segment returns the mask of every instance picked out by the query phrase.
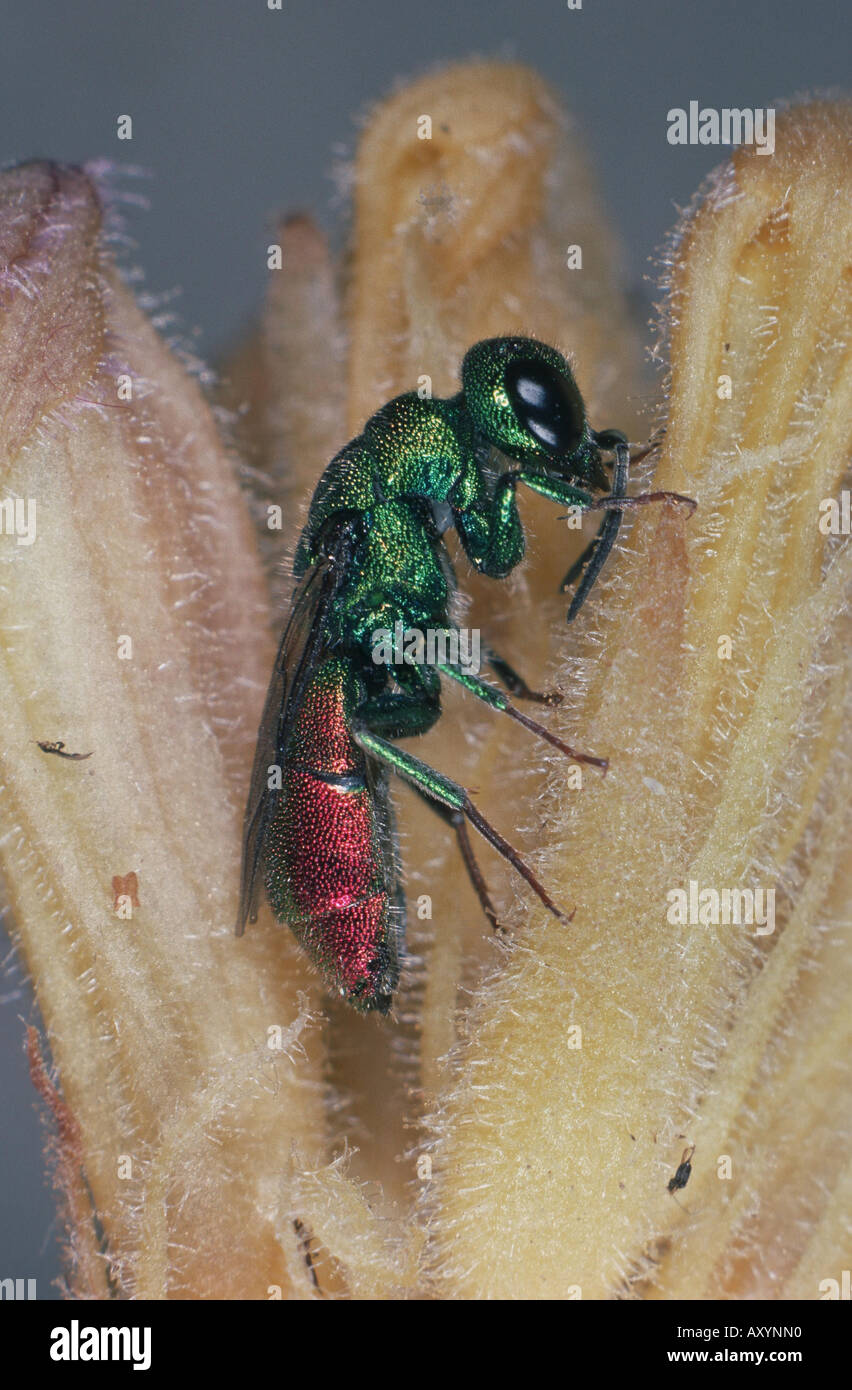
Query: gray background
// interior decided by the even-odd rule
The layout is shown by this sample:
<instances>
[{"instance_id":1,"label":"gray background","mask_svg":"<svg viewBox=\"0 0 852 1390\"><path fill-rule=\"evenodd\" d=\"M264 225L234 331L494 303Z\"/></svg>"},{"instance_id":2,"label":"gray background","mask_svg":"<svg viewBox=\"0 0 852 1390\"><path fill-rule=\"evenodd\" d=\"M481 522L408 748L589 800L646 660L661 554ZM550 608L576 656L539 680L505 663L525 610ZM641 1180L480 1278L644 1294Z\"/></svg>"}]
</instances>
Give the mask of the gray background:
<instances>
[{"instance_id":1,"label":"gray background","mask_svg":"<svg viewBox=\"0 0 852 1390\"><path fill-rule=\"evenodd\" d=\"M311 209L338 237L342 207L332 175L335 162L352 153L359 120L398 78L418 74L437 61L478 55L511 57L534 65L557 87L580 120L606 199L623 238L632 286L651 303L647 260L703 176L724 156L719 149L668 146L665 113L692 100L715 107L765 107L780 99L841 86L849 74L849 6L830 0L588 0L578 12L555 0L285 0L283 11L269 11L265 0L8 0L0 6L0 163L41 156L76 161L102 156L147 168L151 178L122 181L151 201L148 211L130 210L129 223L150 292L182 291L174 303L182 333L207 357L215 356L248 320L261 299L265 277L264 251L277 210ZM42 1137L22 1051L23 1019L35 1013L11 954L0 979L0 1277L37 1277L39 1297L54 1297L59 1264L52 1201L43 1177ZM126 112L134 117L133 141L116 140L116 118Z\"/></svg>"}]
</instances>

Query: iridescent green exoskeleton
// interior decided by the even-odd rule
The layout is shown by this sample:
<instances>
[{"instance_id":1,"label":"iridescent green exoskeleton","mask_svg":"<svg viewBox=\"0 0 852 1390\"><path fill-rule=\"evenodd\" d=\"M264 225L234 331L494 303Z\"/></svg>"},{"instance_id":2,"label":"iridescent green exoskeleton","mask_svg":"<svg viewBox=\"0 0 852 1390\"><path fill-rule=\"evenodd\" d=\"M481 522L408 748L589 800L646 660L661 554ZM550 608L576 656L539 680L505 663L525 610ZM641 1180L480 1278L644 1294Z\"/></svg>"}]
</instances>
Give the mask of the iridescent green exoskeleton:
<instances>
[{"instance_id":1,"label":"iridescent green exoskeleton","mask_svg":"<svg viewBox=\"0 0 852 1390\"><path fill-rule=\"evenodd\" d=\"M569 364L557 350L529 338L495 338L473 345L462 363L462 390L450 399L424 399L412 392L391 400L329 464L315 491L293 565L297 586L266 702L246 814L239 931L256 916L261 878L277 919L286 920L333 990L361 1010L387 1012L397 985L404 916L388 791L389 772L404 778L453 826L473 886L493 927L500 928L467 834L468 821L509 861L556 916L562 915L528 866L474 806L466 789L394 743L432 728L440 715L441 679L451 679L495 710L506 713L573 759L606 767L606 760L579 753L512 705L504 693L455 661L422 659L391 666L376 660L377 634L396 629L457 635L450 616L457 583L441 536L453 526L473 568L498 580L507 576L524 556L524 539L515 493L520 482L563 506L605 512L598 534L565 579L565 587L580 579L568 615L571 620L585 600L612 545L624 508L674 495L624 496L630 459L625 435L592 430ZM495 651L486 652L488 663L506 690L518 697L554 703L559 696L537 694ZM603 460L606 452L615 456L611 488Z\"/></svg>"}]
</instances>

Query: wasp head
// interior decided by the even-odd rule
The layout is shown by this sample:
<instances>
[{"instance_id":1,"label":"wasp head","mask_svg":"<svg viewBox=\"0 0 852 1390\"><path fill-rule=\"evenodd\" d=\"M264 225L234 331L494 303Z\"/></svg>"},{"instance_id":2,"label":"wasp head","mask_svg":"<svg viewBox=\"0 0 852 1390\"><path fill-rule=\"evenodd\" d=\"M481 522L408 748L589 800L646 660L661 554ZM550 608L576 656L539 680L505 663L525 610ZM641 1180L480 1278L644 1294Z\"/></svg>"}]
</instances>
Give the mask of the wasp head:
<instances>
[{"instance_id":1,"label":"wasp head","mask_svg":"<svg viewBox=\"0 0 852 1390\"><path fill-rule=\"evenodd\" d=\"M462 385L465 404L480 435L493 447L528 469L538 467L549 474L601 487L602 481L600 447L608 447L604 438L597 436L588 423L583 399L568 362L558 351L534 339L505 337L480 341L467 352L462 365Z\"/></svg>"}]
</instances>

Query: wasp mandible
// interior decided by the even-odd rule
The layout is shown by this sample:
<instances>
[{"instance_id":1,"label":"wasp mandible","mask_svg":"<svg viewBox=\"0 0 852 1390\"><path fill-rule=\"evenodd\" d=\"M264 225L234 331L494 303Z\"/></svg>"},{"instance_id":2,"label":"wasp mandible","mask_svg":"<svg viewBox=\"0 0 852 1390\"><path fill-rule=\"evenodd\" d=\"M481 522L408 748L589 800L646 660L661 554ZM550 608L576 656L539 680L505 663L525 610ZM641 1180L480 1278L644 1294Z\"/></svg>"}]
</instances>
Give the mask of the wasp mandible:
<instances>
[{"instance_id":1,"label":"wasp mandible","mask_svg":"<svg viewBox=\"0 0 852 1390\"><path fill-rule=\"evenodd\" d=\"M403 627L458 635L450 618L458 584L442 536L453 526L473 568L498 580L508 576L524 555L524 537L515 495L519 482L562 505L605 513L596 536L566 577L563 588L580 580L567 614L570 622L585 601L612 546L625 508L668 498L695 505L677 494L657 492L629 498L625 494L631 457L622 432L592 430L569 363L558 351L532 338L504 337L477 342L463 358L460 393L448 399L424 399L412 391L385 404L329 463L315 491L293 564L296 585L262 718L246 813L238 935L256 918L262 882L275 918L289 925L329 987L360 1011L388 1012L398 983L405 917L389 790L391 772L404 779L453 827L468 874L492 927L500 925L467 833L468 822L500 852L557 918L563 916L525 861L476 808L465 788L393 742L426 732L440 718L441 679L453 680L495 710L505 713L572 759L606 768L606 760L578 752L515 707L501 690L451 660L420 660L391 667L375 660L376 634ZM554 702L560 697L537 693L497 652L487 651L487 662L505 690L518 698ZM611 487L602 455L613 454Z\"/></svg>"}]
</instances>

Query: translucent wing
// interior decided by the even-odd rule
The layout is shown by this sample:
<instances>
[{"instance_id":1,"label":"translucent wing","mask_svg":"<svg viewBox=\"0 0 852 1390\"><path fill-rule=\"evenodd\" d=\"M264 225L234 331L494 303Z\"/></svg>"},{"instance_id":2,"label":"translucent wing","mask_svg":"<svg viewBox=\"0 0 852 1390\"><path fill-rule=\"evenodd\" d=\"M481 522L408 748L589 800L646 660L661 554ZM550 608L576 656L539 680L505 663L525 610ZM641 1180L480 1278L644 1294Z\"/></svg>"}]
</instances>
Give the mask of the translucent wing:
<instances>
[{"instance_id":1,"label":"translucent wing","mask_svg":"<svg viewBox=\"0 0 852 1390\"><path fill-rule=\"evenodd\" d=\"M353 526L344 524L322 556L305 572L293 596L290 615L278 650L260 724L243 829L243 851L237 936L243 935L246 923L256 921L266 839L280 792L269 787L269 767L280 763L294 715L299 707L307 682L327 651L326 616L345 576L353 538Z\"/></svg>"}]
</instances>

